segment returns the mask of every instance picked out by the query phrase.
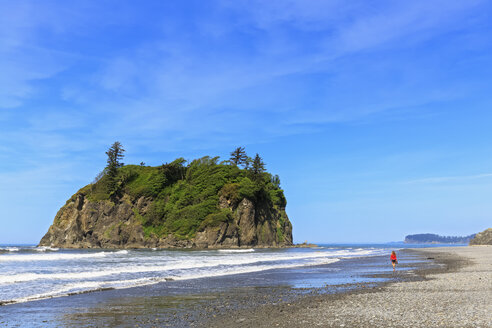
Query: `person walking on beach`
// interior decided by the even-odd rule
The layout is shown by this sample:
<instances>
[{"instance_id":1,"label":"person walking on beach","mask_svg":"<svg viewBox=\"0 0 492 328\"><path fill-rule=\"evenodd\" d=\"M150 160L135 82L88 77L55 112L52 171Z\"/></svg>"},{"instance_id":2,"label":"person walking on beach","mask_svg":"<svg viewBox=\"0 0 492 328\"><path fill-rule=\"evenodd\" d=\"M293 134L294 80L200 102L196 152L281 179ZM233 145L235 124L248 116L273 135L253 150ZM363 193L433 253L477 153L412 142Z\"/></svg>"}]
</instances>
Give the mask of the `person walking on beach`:
<instances>
[{"instance_id":1,"label":"person walking on beach","mask_svg":"<svg viewBox=\"0 0 492 328\"><path fill-rule=\"evenodd\" d=\"M393 268L393 272L397 271L396 270L396 264L398 264L398 263L395 251L392 251L390 258L390 259L392 263Z\"/></svg>"}]
</instances>

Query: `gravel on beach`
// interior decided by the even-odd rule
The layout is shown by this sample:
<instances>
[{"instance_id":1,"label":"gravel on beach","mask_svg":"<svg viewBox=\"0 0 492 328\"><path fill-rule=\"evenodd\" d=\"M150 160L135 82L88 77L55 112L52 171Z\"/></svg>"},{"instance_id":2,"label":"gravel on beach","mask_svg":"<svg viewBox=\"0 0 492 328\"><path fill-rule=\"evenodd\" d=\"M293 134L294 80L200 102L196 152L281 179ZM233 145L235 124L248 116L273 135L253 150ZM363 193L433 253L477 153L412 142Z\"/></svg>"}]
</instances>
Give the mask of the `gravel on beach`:
<instances>
[{"instance_id":1,"label":"gravel on beach","mask_svg":"<svg viewBox=\"0 0 492 328\"><path fill-rule=\"evenodd\" d=\"M442 266L438 269L421 270L420 275L421 279L392 283L376 288L363 288L351 293L306 297L290 303L260 306L256 309L237 311L209 321L206 325L210 327L426 327L475 327L488 328L492 327L492 245L491 246L455 247L432 248L415 250L434 260Z\"/></svg>"}]
</instances>

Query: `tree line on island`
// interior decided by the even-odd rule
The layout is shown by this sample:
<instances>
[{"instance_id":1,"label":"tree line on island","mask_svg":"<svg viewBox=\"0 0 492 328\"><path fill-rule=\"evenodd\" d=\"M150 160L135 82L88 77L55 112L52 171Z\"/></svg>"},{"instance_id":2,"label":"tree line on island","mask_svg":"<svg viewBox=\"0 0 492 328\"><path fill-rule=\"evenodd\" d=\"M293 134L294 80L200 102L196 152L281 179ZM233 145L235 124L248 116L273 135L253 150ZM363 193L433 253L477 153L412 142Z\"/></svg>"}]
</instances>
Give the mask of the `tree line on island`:
<instances>
[{"instance_id":1,"label":"tree line on island","mask_svg":"<svg viewBox=\"0 0 492 328\"><path fill-rule=\"evenodd\" d=\"M286 205L286 200L280 185L280 177L267 172L265 163L258 153L252 158L247 155L244 147L238 147L231 152L228 160L219 161L219 157L207 156L190 161L180 158L156 167L147 166L142 162L138 165L125 165L123 162L125 151L122 144L117 141L106 151L107 165L91 184L82 189L90 201L108 200L115 203L120 201L126 195L134 200L144 197L152 200L152 205L144 215L135 214L141 221L146 233L150 235L163 235L171 233L182 239L192 238L198 230L206 226L213 226L231 220L231 211L217 205L222 201L226 201L232 209L245 197L255 204L268 204L283 213Z\"/></svg>"},{"instance_id":2,"label":"tree line on island","mask_svg":"<svg viewBox=\"0 0 492 328\"><path fill-rule=\"evenodd\" d=\"M120 142L116 140L106 152L107 158L107 165L103 171L95 178L94 183L98 182L103 176L107 177L106 187L109 195L113 195L118 190L118 169L124 166L123 159L125 150ZM233 165L237 167L242 167L249 172L253 181L260 183L263 173L266 172L266 164L257 152L253 159L247 155L244 147L238 147L230 153L230 158L220 163L221 165L226 164ZM172 176L173 180L177 180L178 176L182 179L184 178L185 166L187 162L184 158L178 158L174 162L162 164L159 168L165 176ZM277 175L271 177L271 182L278 188L280 188L280 177ZM217 164L219 156L211 158L207 156L202 159L209 159L211 163ZM141 162L139 166L145 166L145 162Z\"/></svg>"}]
</instances>

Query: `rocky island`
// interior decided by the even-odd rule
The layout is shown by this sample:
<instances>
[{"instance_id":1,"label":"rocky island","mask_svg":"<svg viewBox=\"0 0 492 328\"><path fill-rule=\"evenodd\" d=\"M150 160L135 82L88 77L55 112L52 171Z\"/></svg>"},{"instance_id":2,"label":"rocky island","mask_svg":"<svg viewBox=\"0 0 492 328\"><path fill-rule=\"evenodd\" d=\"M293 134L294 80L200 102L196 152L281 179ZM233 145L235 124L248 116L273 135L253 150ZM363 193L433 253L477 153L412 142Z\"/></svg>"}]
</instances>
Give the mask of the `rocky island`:
<instances>
[{"instance_id":1,"label":"rocky island","mask_svg":"<svg viewBox=\"0 0 492 328\"><path fill-rule=\"evenodd\" d=\"M40 246L71 248L223 248L246 247L282 247L292 245L292 226L285 211L286 199L280 185L280 178L265 171L265 165L257 153L254 159L247 157L242 146L232 152L230 160L219 163L219 157L205 157L188 162L182 158L156 167L142 165L123 165L120 161L123 157L124 150L117 141L108 151L108 165L95 181L76 192L57 213L51 226L40 242Z\"/></svg>"}]
</instances>

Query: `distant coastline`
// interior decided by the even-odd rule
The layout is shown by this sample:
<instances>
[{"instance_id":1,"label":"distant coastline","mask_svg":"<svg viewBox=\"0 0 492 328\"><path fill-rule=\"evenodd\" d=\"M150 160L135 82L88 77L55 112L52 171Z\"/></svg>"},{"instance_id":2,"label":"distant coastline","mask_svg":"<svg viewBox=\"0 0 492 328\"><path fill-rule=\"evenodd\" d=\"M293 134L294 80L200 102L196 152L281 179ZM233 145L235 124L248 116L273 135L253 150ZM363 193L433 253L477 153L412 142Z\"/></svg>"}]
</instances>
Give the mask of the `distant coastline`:
<instances>
[{"instance_id":1,"label":"distant coastline","mask_svg":"<svg viewBox=\"0 0 492 328\"><path fill-rule=\"evenodd\" d=\"M407 235L405 238L404 243L409 244L468 244L475 234L467 236L443 236L435 234L428 233L419 234Z\"/></svg>"}]
</instances>

